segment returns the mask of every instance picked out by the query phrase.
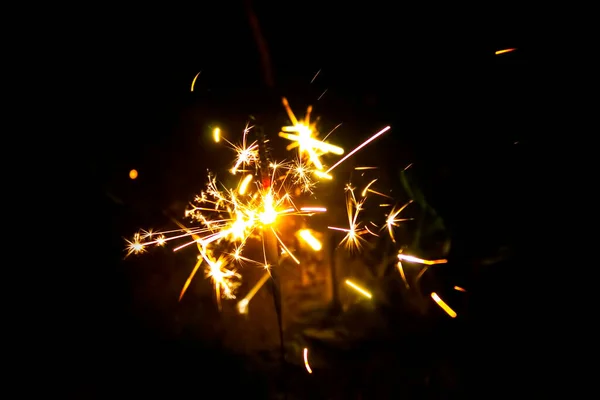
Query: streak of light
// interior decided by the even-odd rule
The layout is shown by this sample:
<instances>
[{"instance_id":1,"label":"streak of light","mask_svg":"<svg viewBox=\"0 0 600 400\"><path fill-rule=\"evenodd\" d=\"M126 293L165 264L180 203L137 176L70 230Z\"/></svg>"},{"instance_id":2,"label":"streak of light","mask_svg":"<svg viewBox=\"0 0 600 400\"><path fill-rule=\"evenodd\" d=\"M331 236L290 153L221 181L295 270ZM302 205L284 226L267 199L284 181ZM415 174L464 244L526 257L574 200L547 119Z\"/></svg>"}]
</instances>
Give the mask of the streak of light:
<instances>
[{"instance_id":1,"label":"streak of light","mask_svg":"<svg viewBox=\"0 0 600 400\"><path fill-rule=\"evenodd\" d=\"M398 257L400 260L427 265L443 264L447 263L447 260L445 259L431 260L427 260L408 255L403 254L399 254Z\"/></svg>"},{"instance_id":2,"label":"streak of light","mask_svg":"<svg viewBox=\"0 0 600 400\"><path fill-rule=\"evenodd\" d=\"M434 292L432 292L431 295L432 299L452 318L455 318L458 314L451 308Z\"/></svg>"},{"instance_id":3,"label":"streak of light","mask_svg":"<svg viewBox=\"0 0 600 400\"><path fill-rule=\"evenodd\" d=\"M303 212L326 212L327 210L326 208L322 207L302 207L299 209Z\"/></svg>"},{"instance_id":4,"label":"streak of light","mask_svg":"<svg viewBox=\"0 0 600 400\"><path fill-rule=\"evenodd\" d=\"M495 52L495 55L499 55L515 51L517 49L515 48L510 48L506 49L498 50Z\"/></svg>"},{"instance_id":5,"label":"streak of light","mask_svg":"<svg viewBox=\"0 0 600 400\"><path fill-rule=\"evenodd\" d=\"M349 286L359 293L368 298L371 299L372 297L371 293L357 285L348 279L346 279L345 282L345 284Z\"/></svg>"},{"instance_id":6,"label":"streak of light","mask_svg":"<svg viewBox=\"0 0 600 400\"><path fill-rule=\"evenodd\" d=\"M458 286L454 286L454 289L461 292L465 292L467 291L463 288Z\"/></svg>"},{"instance_id":7,"label":"streak of light","mask_svg":"<svg viewBox=\"0 0 600 400\"><path fill-rule=\"evenodd\" d=\"M313 171L313 172L315 176L316 176L321 179L332 180L333 178L333 176L322 171L316 170Z\"/></svg>"},{"instance_id":8,"label":"streak of light","mask_svg":"<svg viewBox=\"0 0 600 400\"><path fill-rule=\"evenodd\" d=\"M312 375L312 370L308 362L308 348L304 348L303 352L304 362L306 369L310 375L311 373Z\"/></svg>"},{"instance_id":9,"label":"streak of light","mask_svg":"<svg viewBox=\"0 0 600 400\"><path fill-rule=\"evenodd\" d=\"M258 291L266 282L270 278L270 273L266 272L256 284L252 288L246 295L246 296L237 303L237 309L240 314L246 314L248 310L249 303Z\"/></svg>"},{"instance_id":10,"label":"streak of light","mask_svg":"<svg viewBox=\"0 0 600 400\"><path fill-rule=\"evenodd\" d=\"M342 123L340 123L334 127L323 139L324 140L326 140L336 129L342 125Z\"/></svg>"},{"instance_id":11,"label":"streak of light","mask_svg":"<svg viewBox=\"0 0 600 400\"><path fill-rule=\"evenodd\" d=\"M320 73L321 71L321 70L320 68L311 80L310 83L313 83L314 81Z\"/></svg>"},{"instance_id":12,"label":"streak of light","mask_svg":"<svg viewBox=\"0 0 600 400\"><path fill-rule=\"evenodd\" d=\"M220 128L216 127L213 131L213 139L216 143L220 142L221 136Z\"/></svg>"},{"instance_id":13,"label":"streak of light","mask_svg":"<svg viewBox=\"0 0 600 400\"><path fill-rule=\"evenodd\" d=\"M392 206L392 204L379 204L380 207L388 207Z\"/></svg>"},{"instance_id":14,"label":"streak of light","mask_svg":"<svg viewBox=\"0 0 600 400\"><path fill-rule=\"evenodd\" d=\"M298 232L298 236L304 240L312 249L316 251L320 251L322 249L322 245L320 241L315 237L312 235L311 230L307 229L303 229L299 231Z\"/></svg>"},{"instance_id":15,"label":"streak of light","mask_svg":"<svg viewBox=\"0 0 600 400\"><path fill-rule=\"evenodd\" d=\"M378 169L378 167L370 166L362 166L360 167L355 167L354 169L358 171L363 170L371 170Z\"/></svg>"},{"instance_id":16,"label":"streak of light","mask_svg":"<svg viewBox=\"0 0 600 400\"><path fill-rule=\"evenodd\" d=\"M375 183L378 179L374 179L366 185L366 186L361 193L361 197L365 197L371 185Z\"/></svg>"},{"instance_id":17,"label":"streak of light","mask_svg":"<svg viewBox=\"0 0 600 400\"><path fill-rule=\"evenodd\" d=\"M401 262L402 261L398 261L397 266L400 273L402 279L405 284L406 288L406 289L410 289L407 279L404 272L403 266Z\"/></svg>"},{"instance_id":18,"label":"streak of light","mask_svg":"<svg viewBox=\"0 0 600 400\"><path fill-rule=\"evenodd\" d=\"M390 196L374 190L372 189L367 188L367 191L374 194L394 200L392 199L394 198Z\"/></svg>"},{"instance_id":19,"label":"streak of light","mask_svg":"<svg viewBox=\"0 0 600 400\"><path fill-rule=\"evenodd\" d=\"M290 257L291 257L299 266L300 262L285 245L281 239L277 234L273 228L271 228L271 229L278 241L281 246Z\"/></svg>"},{"instance_id":20,"label":"streak of light","mask_svg":"<svg viewBox=\"0 0 600 400\"><path fill-rule=\"evenodd\" d=\"M195 91L194 90L195 84L197 79L201 72L200 70L195 76L193 79L191 86L191 92Z\"/></svg>"},{"instance_id":21,"label":"streak of light","mask_svg":"<svg viewBox=\"0 0 600 400\"><path fill-rule=\"evenodd\" d=\"M129 178L133 180L135 180L138 176L138 171L135 169L131 169L133 170L130 170L129 174Z\"/></svg>"},{"instance_id":22,"label":"streak of light","mask_svg":"<svg viewBox=\"0 0 600 400\"><path fill-rule=\"evenodd\" d=\"M326 173L330 173L333 169L351 156L360 150L368 144L379 137L380 136L388 131L391 127L387 126L372 136L349 153L337 162L326 171Z\"/></svg>"},{"instance_id":23,"label":"streak of light","mask_svg":"<svg viewBox=\"0 0 600 400\"><path fill-rule=\"evenodd\" d=\"M407 165L403 170L404 171L405 171L412 167L413 165L413 163L411 163Z\"/></svg>"},{"instance_id":24,"label":"streak of light","mask_svg":"<svg viewBox=\"0 0 600 400\"><path fill-rule=\"evenodd\" d=\"M401 219L396 218L405 208L413 202L411 199L410 201L400 208L398 210L392 209L386 220L386 225L388 229L388 232L391 238L394 243L396 242L393 232L393 228L398 226L397 223L409 220L412 218L399 218Z\"/></svg>"},{"instance_id":25,"label":"streak of light","mask_svg":"<svg viewBox=\"0 0 600 400\"><path fill-rule=\"evenodd\" d=\"M246 192L249 184L253 178L253 175L251 174L247 174L241 182L239 187L238 192L240 195L244 195Z\"/></svg>"},{"instance_id":26,"label":"streak of light","mask_svg":"<svg viewBox=\"0 0 600 400\"><path fill-rule=\"evenodd\" d=\"M317 98L317 101L319 101L326 93L328 89L325 89L323 93Z\"/></svg>"}]
</instances>

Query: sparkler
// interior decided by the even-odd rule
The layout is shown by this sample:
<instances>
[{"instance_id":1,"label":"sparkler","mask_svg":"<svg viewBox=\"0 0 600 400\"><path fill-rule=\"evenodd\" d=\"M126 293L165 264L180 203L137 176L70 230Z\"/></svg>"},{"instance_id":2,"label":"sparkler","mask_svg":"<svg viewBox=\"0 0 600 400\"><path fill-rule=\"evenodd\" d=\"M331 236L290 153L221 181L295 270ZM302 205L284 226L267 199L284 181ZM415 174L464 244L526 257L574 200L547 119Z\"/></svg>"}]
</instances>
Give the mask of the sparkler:
<instances>
[{"instance_id":1,"label":"sparkler","mask_svg":"<svg viewBox=\"0 0 600 400\"><path fill-rule=\"evenodd\" d=\"M302 262L286 245L286 238L279 233L285 227L287 219L299 216L310 216L328 211L323 207L304 207L300 205L303 194L312 194L317 180L331 180L330 169L326 171L322 158L328 155L342 155L345 151L340 147L318 139L317 120L310 121L312 107L308 107L305 117L298 121L285 97L282 102L292 124L283 127L278 135L291 141L287 150L298 149L298 154L294 161L268 161L261 150L264 139L250 140L249 136L255 126L246 125L243 131L241 142L236 144L225 137L219 127L213 130L214 142L223 142L236 153L229 174L240 176L237 184L226 186L213 174L209 174L206 188L194 200L184 214L196 224L189 227L177 222L181 229L163 232L140 231L127 241L127 256L146 252L149 245L161 246L171 241L184 241L173 251L178 251L195 244L199 254L196 262L180 293L180 299L184 296L200 267L204 265L205 276L212 281L218 306L221 307L221 299L234 299L242 278L240 271L244 265L253 265L267 270L265 275L238 304L238 312L245 313L252 298L268 279L266 274L274 274L280 250L298 265ZM347 237L350 244L355 245L363 233L372 231L357 228L357 218L364 200L356 201L353 190L349 190L354 210ZM252 242L260 243L263 250L262 260L247 258L243 250ZM322 244L308 231L301 231L297 235L316 251L320 250ZM386 127L353 150L350 156L390 128ZM339 165L348 155L334 165Z\"/></svg>"},{"instance_id":2,"label":"sparkler","mask_svg":"<svg viewBox=\"0 0 600 400\"><path fill-rule=\"evenodd\" d=\"M241 142L236 144L225 137L218 127L212 133L215 143L223 142L236 153L229 173L239 177L237 184L228 186L219 181L215 175L209 173L206 187L192 202L184 215L197 224L189 227L175 221L181 229L163 232L141 231L134 234L132 240L127 240L127 255L145 253L149 245L162 246L177 239L185 242L174 249L174 252L195 244L198 251L197 261L182 288L179 299L183 297L201 266L204 266L204 273L213 283L217 304L220 310L222 299L236 299L236 290L241 284L241 268L247 264L265 269L265 274L237 304L239 313L247 313L250 301L271 276L274 283L274 299L280 316L279 280L276 274L280 252L297 264L302 262L286 245L287 238L280 233L289 218L300 216L310 216L328 211L323 207L301 207L302 195L313 193L318 180L332 180L331 171L371 142L390 130L389 125L374 134L327 169L322 158L328 155L344 155L344 149L325 141L331 132L322 140L318 139L317 120L311 121L312 107L309 106L303 119L296 118L287 100L283 98L282 102L292 125L282 127L279 136L290 141L287 150L299 149L294 161L271 161L266 158L265 139L260 131L256 140L249 140L249 133L260 128L247 124L243 130ZM345 186L348 224L345 228L331 226L327 228L347 233L339 244L351 251L360 249L367 235L378 237L377 231L386 230L395 244L394 230L399 224L412 218L397 218L412 200L400 206L389 203L393 198L376 189L377 179L372 179L357 195L351 183ZM359 220L366 201L372 195L385 197L388 203L382 203L379 207L392 207L382 224ZM429 266L446 263L446 260L426 260L403 254L400 250L397 266L406 287L410 288L403 269L402 260L425 265L417 277L417 282ZM306 229L295 234L315 251L321 250L322 244ZM251 242L261 243L263 259L250 259L243 251ZM347 285L367 297L373 297L368 291L347 280ZM431 297L445 310L450 309L439 297ZM369 166L354 168L359 171L377 169Z\"/></svg>"}]
</instances>

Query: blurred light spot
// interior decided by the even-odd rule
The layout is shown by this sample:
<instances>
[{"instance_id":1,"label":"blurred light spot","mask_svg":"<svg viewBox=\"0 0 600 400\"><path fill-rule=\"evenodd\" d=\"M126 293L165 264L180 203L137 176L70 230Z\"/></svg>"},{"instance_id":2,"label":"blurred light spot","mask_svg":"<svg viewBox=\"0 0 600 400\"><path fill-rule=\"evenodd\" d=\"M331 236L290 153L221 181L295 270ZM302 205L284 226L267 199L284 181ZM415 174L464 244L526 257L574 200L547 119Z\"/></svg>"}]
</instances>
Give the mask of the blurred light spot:
<instances>
[{"instance_id":1,"label":"blurred light spot","mask_svg":"<svg viewBox=\"0 0 600 400\"><path fill-rule=\"evenodd\" d=\"M499 55L515 51L517 49L515 48L508 48L510 49L505 49L496 51L495 54L495 55Z\"/></svg>"},{"instance_id":2,"label":"blurred light spot","mask_svg":"<svg viewBox=\"0 0 600 400\"><path fill-rule=\"evenodd\" d=\"M218 143L220 140L220 127L219 129L218 127L213 130L213 137L214 141Z\"/></svg>"},{"instance_id":3,"label":"blurred light spot","mask_svg":"<svg viewBox=\"0 0 600 400\"><path fill-rule=\"evenodd\" d=\"M129 173L129 175L130 179L135 180L138 176L138 171L136 169L132 169Z\"/></svg>"}]
</instances>

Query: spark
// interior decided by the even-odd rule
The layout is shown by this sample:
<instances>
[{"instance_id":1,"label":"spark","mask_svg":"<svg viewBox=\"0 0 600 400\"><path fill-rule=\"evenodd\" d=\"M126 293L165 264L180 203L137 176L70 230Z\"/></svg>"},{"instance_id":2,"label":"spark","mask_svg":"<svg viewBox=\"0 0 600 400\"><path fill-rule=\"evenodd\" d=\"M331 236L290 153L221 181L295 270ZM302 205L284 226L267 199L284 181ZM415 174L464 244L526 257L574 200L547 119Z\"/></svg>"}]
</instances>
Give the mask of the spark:
<instances>
[{"instance_id":1,"label":"spark","mask_svg":"<svg viewBox=\"0 0 600 400\"><path fill-rule=\"evenodd\" d=\"M463 288L458 286L454 286L454 289L461 292L465 292L467 291Z\"/></svg>"},{"instance_id":2,"label":"spark","mask_svg":"<svg viewBox=\"0 0 600 400\"><path fill-rule=\"evenodd\" d=\"M316 126L316 121L311 123L310 119L310 115L312 111L312 106L308 106L304 119L298 120L292 111L285 96L282 100L285 109L293 126L284 126L278 135L293 142L288 146L288 150L297 147L300 158L306 159L318 170L323 170L324 168L320 157L328 153L340 155L345 152L342 148L317 139L318 133Z\"/></svg>"},{"instance_id":3,"label":"spark","mask_svg":"<svg viewBox=\"0 0 600 400\"><path fill-rule=\"evenodd\" d=\"M364 197L366 196L367 192L372 184L373 184L379 179L375 178L377 179L374 179L366 185L366 186L361 193L361 196Z\"/></svg>"},{"instance_id":4,"label":"spark","mask_svg":"<svg viewBox=\"0 0 600 400\"><path fill-rule=\"evenodd\" d=\"M320 68L311 80L310 83L312 84L319 74L320 74L321 70Z\"/></svg>"},{"instance_id":5,"label":"spark","mask_svg":"<svg viewBox=\"0 0 600 400\"><path fill-rule=\"evenodd\" d=\"M298 232L298 236L302 239L315 251L319 251L322 249L322 245L320 241L312 234L311 230L307 229L303 229Z\"/></svg>"},{"instance_id":6,"label":"spark","mask_svg":"<svg viewBox=\"0 0 600 400\"><path fill-rule=\"evenodd\" d=\"M372 136L349 153L337 162L325 172L329 173L336 167L351 156L363 148L368 144L379 137L380 136L388 131L391 127L387 126Z\"/></svg>"},{"instance_id":7,"label":"spark","mask_svg":"<svg viewBox=\"0 0 600 400\"><path fill-rule=\"evenodd\" d=\"M303 353L305 367L309 374L312 374L312 370L309 364L308 359L308 348L304 348Z\"/></svg>"},{"instance_id":8,"label":"spark","mask_svg":"<svg viewBox=\"0 0 600 400\"><path fill-rule=\"evenodd\" d=\"M317 98L317 101L321 100L321 99L326 93L328 89L325 89L323 93Z\"/></svg>"},{"instance_id":9,"label":"spark","mask_svg":"<svg viewBox=\"0 0 600 400\"><path fill-rule=\"evenodd\" d=\"M367 298L371 299L372 297L371 293L370 293L366 290L362 288L348 279L346 279L345 282L345 284L349 286L362 295Z\"/></svg>"},{"instance_id":10,"label":"spark","mask_svg":"<svg viewBox=\"0 0 600 400\"><path fill-rule=\"evenodd\" d=\"M445 264L448 261L445 259L431 260L427 260L408 255L402 254L398 254L398 258L405 261L410 262L427 265Z\"/></svg>"},{"instance_id":11,"label":"spark","mask_svg":"<svg viewBox=\"0 0 600 400\"><path fill-rule=\"evenodd\" d=\"M386 220L386 224L390 237L395 244L396 241L394 235L393 228L398 226L398 222L404 222L402 221L412 220L412 218L402 218L400 219L396 218L408 205L412 203L412 200L411 200L397 210L392 209Z\"/></svg>"},{"instance_id":12,"label":"spark","mask_svg":"<svg viewBox=\"0 0 600 400\"><path fill-rule=\"evenodd\" d=\"M495 55L499 55L515 51L517 49L515 48L507 48L509 49L504 49L495 51Z\"/></svg>"},{"instance_id":13,"label":"spark","mask_svg":"<svg viewBox=\"0 0 600 400\"><path fill-rule=\"evenodd\" d=\"M242 278L239 267L251 265L265 269L265 274L237 304L239 313L246 313L250 302L270 276L270 269L278 266L269 264L266 255L264 239L266 233L274 235L279 250L297 264L301 261L291 252L285 242L288 238L280 234L280 229L286 227L288 219L298 216L309 217L317 213L326 213L327 208L316 205L300 205L298 196L312 193L317 179L333 179L319 158L329 153L342 156L344 149L317 139L316 121L310 121L311 106L302 120L298 121L292 112L287 101L282 99L293 127L283 127L280 136L292 141L287 150L298 148L296 162L272 161L268 164L269 184L258 185L251 184L255 175L264 171L260 158L258 140L250 141L248 135L253 127L246 123L240 143L235 144L224 136L219 128L213 129L213 138L218 142L222 140L235 152L233 166L228 170L233 174L244 172L243 176L233 182L231 178L226 181L218 180L216 175L209 173L205 188L190 203L185 215L190 226L173 219L180 229L156 232L139 230L130 241L126 239L126 255L145 253L150 246L162 246L173 241L181 241L172 251L178 251L192 247L197 249L198 256L178 296L181 301L201 269L213 285L217 304L221 310L221 299L236 299ZM371 229L361 227L358 218L366 197L357 202L352 186L348 185L346 202L349 225L348 229L334 228L347 232L344 242L351 248L360 246L361 235L368 233L376 235ZM244 256L244 249L256 241L262 244L264 260L255 260ZM297 235L316 251L320 251L324 245L308 230L300 230ZM388 127L353 151L354 153L385 131Z\"/></svg>"},{"instance_id":14,"label":"spark","mask_svg":"<svg viewBox=\"0 0 600 400\"><path fill-rule=\"evenodd\" d=\"M361 237L364 234L370 232L365 229L361 229L358 219L360 213L363 209L363 205L366 199L364 198L357 202L354 192L355 189L349 183L346 187L346 208L349 228L343 228L328 226L329 229L345 232L347 233L339 245L344 245L349 250L360 249L362 243L365 239Z\"/></svg>"},{"instance_id":15,"label":"spark","mask_svg":"<svg viewBox=\"0 0 600 400\"><path fill-rule=\"evenodd\" d=\"M248 310L248 306L253 297L269 278L271 276L269 272L266 272L261 278L246 295L245 297L238 302L237 307L239 314L246 314ZM268 269L268 265L265 264L265 269Z\"/></svg>"},{"instance_id":16,"label":"spark","mask_svg":"<svg viewBox=\"0 0 600 400\"><path fill-rule=\"evenodd\" d=\"M248 188L248 186L250 182L253 178L253 174L249 174L244 177L239 186L238 192L240 195L244 195L246 192Z\"/></svg>"},{"instance_id":17,"label":"spark","mask_svg":"<svg viewBox=\"0 0 600 400\"><path fill-rule=\"evenodd\" d=\"M341 123L340 123L334 127L323 139L324 140L325 140L336 130L343 124Z\"/></svg>"},{"instance_id":18,"label":"spark","mask_svg":"<svg viewBox=\"0 0 600 400\"><path fill-rule=\"evenodd\" d=\"M197 79L201 72L200 70L195 76L193 79L191 86L191 92L195 91L194 90L195 84Z\"/></svg>"},{"instance_id":19,"label":"spark","mask_svg":"<svg viewBox=\"0 0 600 400\"><path fill-rule=\"evenodd\" d=\"M129 177L131 180L135 180L138 176L138 171L135 169L131 169L129 173Z\"/></svg>"},{"instance_id":20,"label":"spark","mask_svg":"<svg viewBox=\"0 0 600 400\"><path fill-rule=\"evenodd\" d=\"M354 169L358 171L363 170L371 170L378 169L378 167L370 166L361 166L359 167L355 167Z\"/></svg>"},{"instance_id":21,"label":"spark","mask_svg":"<svg viewBox=\"0 0 600 400\"><path fill-rule=\"evenodd\" d=\"M439 306L452 318L455 318L458 314L451 308L434 292L432 292L431 295L432 298L436 303Z\"/></svg>"}]
</instances>

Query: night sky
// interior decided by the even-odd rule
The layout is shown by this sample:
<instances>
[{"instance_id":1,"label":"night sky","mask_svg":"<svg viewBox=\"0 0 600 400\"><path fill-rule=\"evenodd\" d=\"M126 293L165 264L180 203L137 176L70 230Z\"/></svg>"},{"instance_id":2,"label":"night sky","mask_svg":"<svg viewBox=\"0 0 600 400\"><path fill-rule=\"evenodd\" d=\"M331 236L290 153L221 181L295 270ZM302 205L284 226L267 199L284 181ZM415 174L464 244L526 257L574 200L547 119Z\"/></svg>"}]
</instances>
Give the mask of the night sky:
<instances>
[{"instance_id":1,"label":"night sky","mask_svg":"<svg viewBox=\"0 0 600 400\"><path fill-rule=\"evenodd\" d=\"M240 132L250 114L272 119L274 127L287 122L279 97L286 96L298 116L311 103L327 128L344 123L330 139L350 149L388 124L393 129L337 174L351 171L352 166L373 163L396 170L413 162L413 170L430 202L442 214L454 236L456 257L483 256L489 249L507 244L519 249L530 225L523 217L531 205L531 156L539 130L540 107L531 107L544 101L537 60L545 44L523 36L523 24L514 9L500 9L478 18L471 10L430 10L423 6L410 9L391 3L333 7L317 2L291 5L286 2L257 4L254 9L268 47L274 87L265 85L264 68L244 5L235 1L221 5L185 7L166 6L139 10L98 10L99 18L77 24L86 44L72 49L78 61L72 67L81 83L77 117L79 151L76 156L83 167L69 177L84 203L70 201L89 211L73 218L92 230L84 239L95 243L92 257L79 245L61 251L70 272L65 274L59 339L73 374L80 377L77 365L91 366L96 359L110 367L123 347L149 339L139 337L141 331L124 308L131 296L123 268L123 238L134 233L139 227L166 223L164 212L189 199L203 187L207 168L220 164L210 140L210 127L217 125L230 132ZM139 178L132 182L127 175L132 168L139 170ZM495 50L517 48L513 53L495 56ZM200 70L194 93L189 92L192 79Z\"/></svg>"}]
</instances>

